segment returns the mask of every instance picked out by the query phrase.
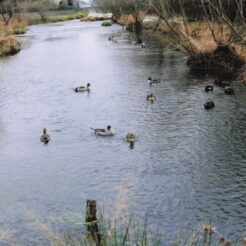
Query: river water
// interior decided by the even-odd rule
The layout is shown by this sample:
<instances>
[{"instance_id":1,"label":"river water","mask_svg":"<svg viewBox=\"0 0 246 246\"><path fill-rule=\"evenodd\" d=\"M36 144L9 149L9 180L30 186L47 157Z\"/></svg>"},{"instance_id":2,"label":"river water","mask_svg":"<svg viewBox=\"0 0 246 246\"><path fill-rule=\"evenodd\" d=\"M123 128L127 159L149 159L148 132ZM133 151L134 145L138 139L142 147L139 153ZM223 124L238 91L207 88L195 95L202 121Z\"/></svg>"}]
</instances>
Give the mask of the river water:
<instances>
[{"instance_id":1,"label":"river water","mask_svg":"<svg viewBox=\"0 0 246 246\"><path fill-rule=\"evenodd\" d=\"M144 37L149 48L143 49L132 43L134 37L116 25L108 28L101 27L99 23L83 23L78 20L54 24L31 26L26 34L19 38L23 49L18 55L0 59L0 225L1 245L47 245L53 238L66 230L60 219L67 216L83 217L86 199L96 199L99 206L114 218L123 217L127 214L137 220L148 218L149 224L161 227L168 241L178 234L197 227L201 222L210 222L225 236L232 239L246 231L246 87L238 81L232 81L236 96L226 96L221 88L216 87L212 94L205 94L204 86L214 78L192 75L186 65L186 57L181 53L159 44L149 36ZM90 127L104 127L109 124L117 131L115 136L106 138L95 136ZM130 149L122 137L129 131L136 133L137 139L134 149ZM91 93L75 93L71 88L91 82ZM48 145L44 145L38 140L45 126L52 138ZM203 104L209 97L215 101L216 109L209 111L204 110ZM146 79L150 76L163 79L162 83L149 86ZM156 95L157 101L151 104L146 101L146 95L152 92ZM118 43L108 42L108 36L113 34L117 39Z\"/></svg>"}]
</instances>

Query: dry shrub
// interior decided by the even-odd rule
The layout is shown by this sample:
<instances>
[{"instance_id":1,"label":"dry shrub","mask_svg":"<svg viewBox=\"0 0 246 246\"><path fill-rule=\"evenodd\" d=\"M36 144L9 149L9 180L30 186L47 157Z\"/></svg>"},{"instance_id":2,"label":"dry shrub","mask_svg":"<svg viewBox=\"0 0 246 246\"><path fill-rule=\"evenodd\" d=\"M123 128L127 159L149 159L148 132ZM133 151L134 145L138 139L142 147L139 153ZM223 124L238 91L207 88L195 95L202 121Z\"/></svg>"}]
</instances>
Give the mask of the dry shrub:
<instances>
[{"instance_id":1,"label":"dry shrub","mask_svg":"<svg viewBox=\"0 0 246 246\"><path fill-rule=\"evenodd\" d=\"M182 46L191 53L196 54L208 54L213 52L217 49L219 45L224 45L229 43L230 39L231 32L229 28L216 22L193 22L186 24L182 23L178 24L175 24L174 28L180 33L180 42Z\"/></svg>"},{"instance_id":2,"label":"dry shrub","mask_svg":"<svg viewBox=\"0 0 246 246\"><path fill-rule=\"evenodd\" d=\"M17 29L24 28L27 26L27 21L26 20L22 20L18 21L15 20L11 22L10 25L11 25L13 29Z\"/></svg>"},{"instance_id":3,"label":"dry shrub","mask_svg":"<svg viewBox=\"0 0 246 246\"><path fill-rule=\"evenodd\" d=\"M125 26L135 23L135 18L131 15L122 14L121 16L116 17L116 22L121 25ZM144 11L140 11L139 16L142 21L144 18L147 14L148 13Z\"/></svg>"}]
</instances>

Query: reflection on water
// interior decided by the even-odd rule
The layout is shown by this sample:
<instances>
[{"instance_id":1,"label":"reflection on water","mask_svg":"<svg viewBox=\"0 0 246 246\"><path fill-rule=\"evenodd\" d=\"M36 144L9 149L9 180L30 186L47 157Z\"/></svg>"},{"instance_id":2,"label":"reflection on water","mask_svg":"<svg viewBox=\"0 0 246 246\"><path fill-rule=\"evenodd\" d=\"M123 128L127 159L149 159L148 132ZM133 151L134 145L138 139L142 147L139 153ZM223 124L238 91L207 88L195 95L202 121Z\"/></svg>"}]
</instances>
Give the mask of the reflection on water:
<instances>
[{"instance_id":1,"label":"reflection on water","mask_svg":"<svg viewBox=\"0 0 246 246\"><path fill-rule=\"evenodd\" d=\"M103 29L99 23L82 23L78 21L71 21L57 24L31 26L27 34L20 38L23 49L18 55L0 60L0 164L0 192L1 196L0 217L4 237L3 242L17 242L21 245L42 245L63 230L63 226L56 222L56 218L70 213L80 215L84 212L86 199L96 199L106 212L114 211L113 216L133 215L137 219L143 219L148 215L150 223L161 225L168 240L177 232L197 225L202 221L211 221L224 235L233 237L239 234L246 225L245 213L246 195L246 153L245 148L246 88L240 83L234 80L235 96L226 96L221 88L216 87L213 93L207 95L204 91L204 86L213 80L209 76L201 77L190 73L185 64L185 56L160 45L150 37L145 38L149 48L143 49L131 42L135 39L118 26ZM109 124L117 131L114 137L104 138L94 135L89 127L104 127ZM138 134L134 149L130 150L123 138L128 131ZM47 147L40 143L39 138L45 126L52 138ZM89 83L91 83L91 93L74 93L72 88ZM213 99L216 106L213 111L205 111L202 104L209 98ZM149 77L162 78L163 82L149 86L146 79ZM152 105L146 101L146 94L154 93L157 99ZM108 36L113 34L119 43L108 42Z\"/></svg>"}]
</instances>

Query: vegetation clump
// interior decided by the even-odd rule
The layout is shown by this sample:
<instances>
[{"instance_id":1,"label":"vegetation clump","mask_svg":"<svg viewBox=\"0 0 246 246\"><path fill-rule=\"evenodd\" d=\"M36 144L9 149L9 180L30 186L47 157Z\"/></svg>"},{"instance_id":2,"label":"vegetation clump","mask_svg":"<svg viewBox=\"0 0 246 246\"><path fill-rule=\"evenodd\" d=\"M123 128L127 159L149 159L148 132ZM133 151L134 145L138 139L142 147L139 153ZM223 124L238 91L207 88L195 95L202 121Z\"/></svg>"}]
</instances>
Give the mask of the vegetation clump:
<instances>
[{"instance_id":1,"label":"vegetation clump","mask_svg":"<svg viewBox=\"0 0 246 246\"><path fill-rule=\"evenodd\" d=\"M13 30L13 34L17 35L24 34L26 33L27 29L25 28L17 28Z\"/></svg>"},{"instance_id":2,"label":"vegetation clump","mask_svg":"<svg viewBox=\"0 0 246 246\"><path fill-rule=\"evenodd\" d=\"M0 39L0 56L12 55L18 53L20 50L20 45L14 37L10 36L7 37L1 38Z\"/></svg>"},{"instance_id":3,"label":"vegetation clump","mask_svg":"<svg viewBox=\"0 0 246 246\"><path fill-rule=\"evenodd\" d=\"M111 21L103 21L101 24L101 26L108 27L108 26L112 26L112 25Z\"/></svg>"}]
</instances>

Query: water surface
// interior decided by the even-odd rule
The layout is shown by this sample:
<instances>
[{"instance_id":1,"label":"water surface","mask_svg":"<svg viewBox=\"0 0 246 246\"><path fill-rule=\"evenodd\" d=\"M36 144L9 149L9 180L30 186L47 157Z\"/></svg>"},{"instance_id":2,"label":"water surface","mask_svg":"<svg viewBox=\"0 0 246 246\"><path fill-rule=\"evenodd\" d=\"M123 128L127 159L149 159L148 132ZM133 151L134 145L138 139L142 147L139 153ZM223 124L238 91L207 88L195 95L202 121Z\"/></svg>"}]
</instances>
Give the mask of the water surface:
<instances>
[{"instance_id":1,"label":"water surface","mask_svg":"<svg viewBox=\"0 0 246 246\"><path fill-rule=\"evenodd\" d=\"M109 28L102 28L99 23L83 23L78 20L54 24L31 26L28 33L19 38L23 48L18 55L0 59L0 204L0 217L1 229L5 236L2 241L2 245L47 245L52 238L65 230L58 220L68 214L83 216L86 199L96 199L101 207L114 217L131 216L142 221L147 215L150 224L161 226L168 241L176 234L197 226L201 221L210 221L225 237L234 238L245 230L246 222L246 126L246 87L238 81L234 81L236 96L226 96L221 88L216 88L212 94L205 94L204 87L212 78L192 75L185 64L186 56L160 44L147 35L145 39L149 47L145 49L133 44L134 37L116 25ZM109 124L118 132L114 137L102 138L94 135L89 127L104 127ZM132 151L122 139L128 131L135 132L137 136L137 141ZM51 142L45 147L38 139L45 126L51 136ZM74 93L72 88L91 82L91 93ZM211 111L204 111L203 104L208 98L212 98L217 106ZM150 86L146 83L149 76L163 79L162 83ZM146 102L146 95L153 92L158 100L153 104ZM108 41L108 36L113 34L118 40L118 44Z\"/></svg>"}]
</instances>

